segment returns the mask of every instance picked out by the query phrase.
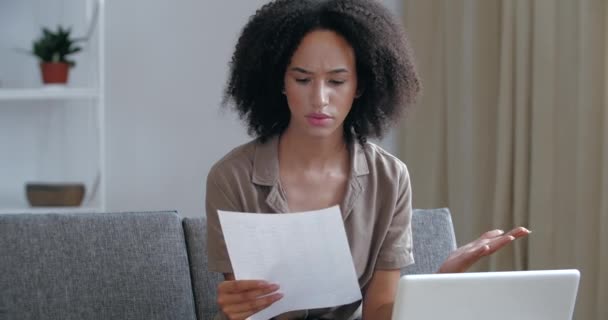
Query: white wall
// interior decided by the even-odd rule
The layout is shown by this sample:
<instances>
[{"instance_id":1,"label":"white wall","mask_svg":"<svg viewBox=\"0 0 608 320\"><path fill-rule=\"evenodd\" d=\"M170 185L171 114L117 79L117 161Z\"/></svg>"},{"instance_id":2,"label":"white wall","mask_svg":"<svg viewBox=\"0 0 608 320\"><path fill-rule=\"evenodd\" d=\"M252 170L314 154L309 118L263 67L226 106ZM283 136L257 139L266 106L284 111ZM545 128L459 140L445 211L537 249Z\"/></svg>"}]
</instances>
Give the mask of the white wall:
<instances>
[{"instance_id":1,"label":"white wall","mask_svg":"<svg viewBox=\"0 0 608 320\"><path fill-rule=\"evenodd\" d=\"M204 215L205 177L212 164L234 147L249 140L241 123L232 112L222 112L219 106L222 91L227 75L227 66L238 34L250 15L262 4L265 0L180 1L135 0L131 1L107 1L107 124L108 183L107 188L108 211L177 209L183 217ZM398 0L390 0L386 3L394 8ZM389 138L387 148L392 151L392 142Z\"/></svg>"}]
</instances>

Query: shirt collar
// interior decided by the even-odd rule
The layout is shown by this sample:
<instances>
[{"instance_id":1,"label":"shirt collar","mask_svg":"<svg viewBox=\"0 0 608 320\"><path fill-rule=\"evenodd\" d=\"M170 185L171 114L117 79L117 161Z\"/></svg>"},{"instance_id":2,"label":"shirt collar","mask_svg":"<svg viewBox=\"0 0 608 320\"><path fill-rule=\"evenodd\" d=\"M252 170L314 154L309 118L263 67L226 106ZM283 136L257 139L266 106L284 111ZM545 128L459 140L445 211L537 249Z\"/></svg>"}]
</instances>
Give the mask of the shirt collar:
<instances>
[{"instance_id":1,"label":"shirt collar","mask_svg":"<svg viewBox=\"0 0 608 320\"><path fill-rule=\"evenodd\" d=\"M255 153L253 163L253 169L252 182L259 185L272 186L278 183L279 179L278 143L279 139L277 134L263 143L260 142L256 144ZM354 176L360 176L369 174L369 169L367 160L363 146L357 142L349 144L350 152L351 174Z\"/></svg>"}]
</instances>

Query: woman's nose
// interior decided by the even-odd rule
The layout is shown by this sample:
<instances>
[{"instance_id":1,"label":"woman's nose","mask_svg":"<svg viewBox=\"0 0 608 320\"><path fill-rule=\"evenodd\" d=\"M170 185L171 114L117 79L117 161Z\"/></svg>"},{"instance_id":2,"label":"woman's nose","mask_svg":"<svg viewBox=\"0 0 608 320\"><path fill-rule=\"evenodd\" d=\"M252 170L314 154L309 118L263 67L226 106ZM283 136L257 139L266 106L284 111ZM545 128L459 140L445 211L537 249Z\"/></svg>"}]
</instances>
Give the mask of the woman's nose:
<instances>
[{"instance_id":1,"label":"woman's nose","mask_svg":"<svg viewBox=\"0 0 608 320\"><path fill-rule=\"evenodd\" d=\"M313 101L315 109L316 108L322 108L328 105L329 105L329 89L325 84L321 82L321 83L316 86L315 85Z\"/></svg>"}]
</instances>

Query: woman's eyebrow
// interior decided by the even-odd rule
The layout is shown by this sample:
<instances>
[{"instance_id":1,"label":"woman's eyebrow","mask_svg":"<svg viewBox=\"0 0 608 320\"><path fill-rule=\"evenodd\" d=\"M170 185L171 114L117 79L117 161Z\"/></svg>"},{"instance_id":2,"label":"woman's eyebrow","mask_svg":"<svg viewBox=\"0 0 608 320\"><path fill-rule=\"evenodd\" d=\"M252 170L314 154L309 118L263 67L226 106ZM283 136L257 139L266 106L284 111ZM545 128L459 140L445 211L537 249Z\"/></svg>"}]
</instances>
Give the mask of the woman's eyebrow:
<instances>
[{"instance_id":1,"label":"woman's eyebrow","mask_svg":"<svg viewBox=\"0 0 608 320\"><path fill-rule=\"evenodd\" d=\"M289 70L293 71L306 74L313 74L313 72L312 72L300 67L293 67Z\"/></svg>"},{"instance_id":2,"label":"woman's eyebrow","mask_svg":"<svg viewBox=\"0 0 608 320\"><path fill-rule=\"evenodd\" d=\"M313 72L312 72L300 67L293 67L289 70L306 74L313 74ZM348 73L349 71L345 68L339 68L331 70L328 73L334 74L339 73Z\"/></svg>"}]
</instances>

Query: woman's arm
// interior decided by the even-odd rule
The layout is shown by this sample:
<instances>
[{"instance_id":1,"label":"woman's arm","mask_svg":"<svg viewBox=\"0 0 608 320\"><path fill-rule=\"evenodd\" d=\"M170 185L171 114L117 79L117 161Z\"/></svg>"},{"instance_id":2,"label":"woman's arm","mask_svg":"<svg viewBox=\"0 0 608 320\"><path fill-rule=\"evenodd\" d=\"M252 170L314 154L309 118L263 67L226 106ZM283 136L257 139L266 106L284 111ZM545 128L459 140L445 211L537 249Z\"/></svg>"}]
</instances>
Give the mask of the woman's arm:
<instances>
[{"instance_id":1,"label":"woman's arm","mask_svg":"<svg viewBox=\"0 0 608 320\"><path fill-rule=\"evenodd\" d=\"M376 320L390 320L392 315L393 306L397 290L398 283L400 276L400 270L375 270L364 294L363 301L363 312L362 319L365 320L371 319Z\"/></svg>"},{"instance_id":2,"label":"woman's arm","mask_svg":"<svg viewBox=\"0 0 608 320\"><path fill-rule=\"evenodd\" d=\"M438 272L443 273L452 273L465 271L483 257L490 255L516 239L528 235L530 231L522 227L518 227L507 233L497 230L487 232L478 239L468 244L463 246L452 252L443 264ZM400 276L400 270L375 270L363 298L363 320L372 319L385 320L390 320L392 315L393 306Z\"/></svg>"},{"instance_id":3,"label":"woman's arm","mask_svg":"<svg viewBox=\"0 0 608 320\"><path fill-rule=\"evenodd\" d=\"M244 211L239 202L239 198L234 187L235 183L229 180L225 173L216 168L211 170L207 178L207 191L206 204L208 261L210 270L223 273L225 280L218 285L217 292L217 304L227 319L232 320L244 320L282 298L282 294L276 292L280 286L261 280L235 280L219 220L217 210Z\"/></svg>"}]
</instances>

